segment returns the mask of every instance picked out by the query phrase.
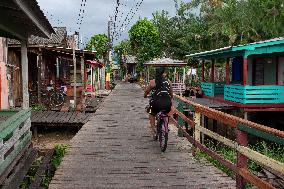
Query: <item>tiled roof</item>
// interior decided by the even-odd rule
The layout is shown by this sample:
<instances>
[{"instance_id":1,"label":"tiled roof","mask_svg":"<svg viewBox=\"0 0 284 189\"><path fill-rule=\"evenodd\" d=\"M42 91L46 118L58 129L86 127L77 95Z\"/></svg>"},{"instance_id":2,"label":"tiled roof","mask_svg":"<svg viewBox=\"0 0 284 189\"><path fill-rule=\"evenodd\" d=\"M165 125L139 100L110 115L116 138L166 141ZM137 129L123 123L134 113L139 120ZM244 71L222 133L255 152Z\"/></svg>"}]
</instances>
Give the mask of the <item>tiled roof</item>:
<instances>
[{"instance_id":1,"label":"tiled roof","mask_svg":"<svg viewBox=\"0 0 284 189\"><path fill-rule=\"evenodd\" d=\"M49 39L36 36L33 36L29 37L28 41L28 45L33 46L48 46L46 45L53 46L66 46L67 44L67 32L66 27L54 27L54 29L55 33L51 34L51 38ZM9 39L8 44L11 45L20 45L20 42L17 40L13 39Z\"/></svg>"}]
</instances>

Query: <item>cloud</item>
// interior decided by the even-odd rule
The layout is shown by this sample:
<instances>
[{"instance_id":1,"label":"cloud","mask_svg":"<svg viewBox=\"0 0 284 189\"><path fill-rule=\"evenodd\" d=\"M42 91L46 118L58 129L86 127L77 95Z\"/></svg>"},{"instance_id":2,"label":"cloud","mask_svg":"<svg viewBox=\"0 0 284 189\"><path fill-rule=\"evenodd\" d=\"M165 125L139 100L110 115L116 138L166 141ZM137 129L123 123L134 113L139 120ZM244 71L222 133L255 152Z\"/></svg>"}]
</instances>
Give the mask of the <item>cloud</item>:
<instances>
[{"instance_id":1,"label":"cloud","mask_svg":"<svg viewBox=\"0 0 284 189\"><path fill-rule=\"evenodd\" d=\"M86 5L85 12L83 20L81 27L80 32L83 36L89 38L94 34L103 33L107 34L107 24L109 17L115 15L116 0L87 0ZM82 0L38 0L38 2L41 7L53 26L66 26L69 32L74 33L74 31L78 31L79 27L76 23L78 18ZM132 20L129 24L124 24L127 28L126 27L118 41L125 38L128 36L127 32L130 28L132 24L136 22L140 18L145 18L143 17L151 18L153 13L157 11L165 10L169 11L172 15L175 13L174 0L144 0L141 6L137 12L136 11ZM142 0L120 0L121 4L119 8L119 11L116 23L119 27L123 22L130 11L132 7L135 7L136 3ZM128 19L132 17L133 13L128 16Z\"/></svg>"}]
</instances>

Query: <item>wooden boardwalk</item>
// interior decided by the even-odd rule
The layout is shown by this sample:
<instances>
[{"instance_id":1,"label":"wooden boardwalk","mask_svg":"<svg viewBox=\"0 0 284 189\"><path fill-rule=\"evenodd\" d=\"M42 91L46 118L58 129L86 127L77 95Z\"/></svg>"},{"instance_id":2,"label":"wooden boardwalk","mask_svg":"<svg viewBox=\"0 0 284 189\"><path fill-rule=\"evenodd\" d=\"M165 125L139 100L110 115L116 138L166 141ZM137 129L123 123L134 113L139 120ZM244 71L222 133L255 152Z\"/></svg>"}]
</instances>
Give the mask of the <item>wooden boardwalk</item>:
<instances>
[{"instance_id":1,"label":"wooden boardwalk","mask_svg":"<svg viewBox=\"0 0 284 189\"><path fill-rule=\"evenodd\" d=\"M43 111L41 112L32 112L31 121L33 125L46 126L50 125L57 126L65 126L76 125L81 124L82 125L88 122L93 114L91 113L86 113L86 114L78 112L67 112L47 111Z\"/></svg>"},{"instance_id":2,"label":"wooden boardwalk","mask_svg":"<svg viewBox=\"0 0 284 189\"><path fill-rule=\"evenodd\" d=\"M148 122L144 108L147 103L147 99L142 99L142 90L135 84L118 84L111 94L105 100L89 122L85 124L75 137L71 140L71 149L64 158L50 185L49 189L93 188L154 188L235 188L235 181L211 165L202 164L195 160L189 151L180 148L179 144L182 138L178 138L173 130L170 132L168 149L165 153L161 153L157 142L152 141L147 128Z\"/></svg>"}]
</instances>

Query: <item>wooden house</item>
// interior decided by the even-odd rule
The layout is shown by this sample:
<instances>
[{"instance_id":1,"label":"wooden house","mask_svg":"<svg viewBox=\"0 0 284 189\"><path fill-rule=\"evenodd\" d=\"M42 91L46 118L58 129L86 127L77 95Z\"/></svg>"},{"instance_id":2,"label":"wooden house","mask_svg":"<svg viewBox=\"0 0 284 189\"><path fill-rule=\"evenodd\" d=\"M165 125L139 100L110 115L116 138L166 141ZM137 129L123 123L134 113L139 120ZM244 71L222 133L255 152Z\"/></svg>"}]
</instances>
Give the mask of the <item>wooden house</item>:
<instances>
[{"instance_id":1,"label":"wooden house","mask_svg":"<svg viewBox=\"0 0 284 189\"><path fill-rule=\"evenodd\" d=\"M23 100L23 110L2 110L0 113L0 183L1 186L15 166L20 166L17 162L24 156L28 159L32 157L30 148L31 140L31 133L30 129L31 125L30 116L28 86L28 74L27 51L27 41L29 36L34 35L44 37L49 37L54 32L53 29L38 5L36 0L23 1L13 0L2 0L0 3L0 37L19 39L20 43L20 49L19 67L21 67L22 92ZM2 97L7 99L8 93L7 89L3 90L1 86L2 82L7 83L9 78L4 69L9 64L7 61L7 43L2 41L0 47L1 54L0 61L1 66L0 75L0 100L3 101ZM7 186L7 188L18 188L19 186Z\"/></svg>"},{"instance_id":2,"label":"wooden house","mask_svg":"<svg viewBox=\"0 0 284 189\"><path fill-rule=\"evenodd\" d=\"M85 87L85 81L84 77L85 63L86 60L94 60L95 56L95 52L77 49L75 51L76 65L74 68L73 59L73 50L68 42L70 37L67 36L67 31L65 27L56 27L54 35L53 33L50 39L46 39L39 37L33 36L29 38L28 58L29 70L29 88L32 92L36 87L38 95L43 90L45 90L47 86L52 83L59 88L62 83L67 86L68 90L67 96L74 97L74 90L76 87L76 92L79 96ZM11 76L10 87L13 92L13 96L10 97L16 106L21 105L21 93L20 88L21 82L19 62L20 56L20 49L19 42L15 40L9 40L9 45L8 60L11 66L10 73L11 71ZM76 78L76 85L74 82L74 78ZM38 96L40 103L40 94ZM75 67L76 71L73 71Z\"/></svg>"},{"instance_id":3,"label":"wooden house","mask_svg":"<svg viewBox=\"0 0 284 189\"><path fill-rule=\"evenodd\" d=\"M202 67L202 79L201 86L204 97L227 103L233 105L242 109L246 112L271 111L284 111L284 38L276 38L269 40L242 45L222 48L188 55L188 57L200 60ZM221 61L226 62L226 78L224 82L215 82L214 72L216 61L220 62ZM205 81L204 71L205 69L205 64L209 62L211 64L210 79L209 81Z\"/></svg>"}]
</instances>

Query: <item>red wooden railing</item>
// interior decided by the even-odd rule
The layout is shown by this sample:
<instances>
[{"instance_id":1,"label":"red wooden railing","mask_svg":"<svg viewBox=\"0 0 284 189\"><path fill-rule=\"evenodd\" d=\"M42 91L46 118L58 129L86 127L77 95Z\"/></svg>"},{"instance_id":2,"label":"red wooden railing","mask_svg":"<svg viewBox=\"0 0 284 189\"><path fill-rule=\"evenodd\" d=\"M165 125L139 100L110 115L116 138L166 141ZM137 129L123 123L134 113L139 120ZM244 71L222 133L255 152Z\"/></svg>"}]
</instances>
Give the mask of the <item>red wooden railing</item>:
<instances>
[{"instance_id":1,"label":"red wooden railing","mask_svg":"<svg viewBox=\"0 0 284 189\"><path fill-rule=\"evenodd\" d=\"M264 189L271 188L275 188L273 185L255 175L248 170L247 166L248 158L260 165L268 168L272 170L276 173L283 174L284 172L284 163L275 160L249 148L248 145L248 134L254 135L279 144L284 146L284 132L279 130L268 127L222 112L197 104L185 98L175 95L175 100L182 105L178 107L188 106L194 113L194 117L191 119L184 115L180 109L179 110L175 109L174 112L177 116L189 125L189 128L193 130L193 136L187 133L185 128L175 118L171 118L173 122L180 130L188 140L194 147L193 153L195 154L196 150L201 150L218 161L236 174L236 186L241 189L245 188L246 182L249 182L258 187ZM229 161L222 156L206 147L200 139L202 134L205 135L237 151L237 163L235 164ZM231 140L212 131L201 126L201 116L205 116L211 119L219 121L236 130L236 141Z\"/></svg>"}]
</instances>

